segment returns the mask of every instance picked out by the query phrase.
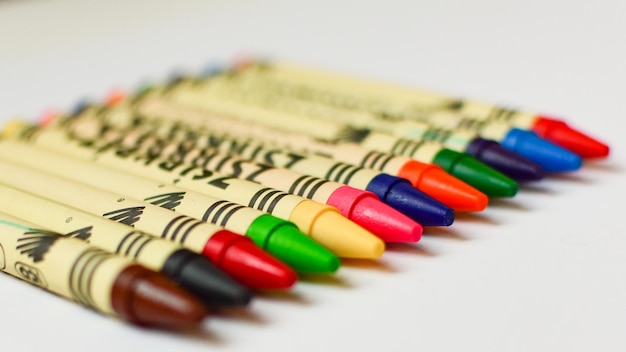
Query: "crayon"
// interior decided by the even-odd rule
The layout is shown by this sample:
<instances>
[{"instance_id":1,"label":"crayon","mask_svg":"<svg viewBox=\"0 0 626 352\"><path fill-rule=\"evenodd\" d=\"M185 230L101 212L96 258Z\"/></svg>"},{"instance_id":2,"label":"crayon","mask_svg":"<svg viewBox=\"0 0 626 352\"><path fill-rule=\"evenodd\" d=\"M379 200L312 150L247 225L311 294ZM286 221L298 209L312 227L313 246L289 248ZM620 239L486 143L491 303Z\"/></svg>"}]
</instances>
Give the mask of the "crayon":
<instances>
[{"instance_id":1,"label":"crayon","mask_svg":"<svg viewBox=\"0 0 626 352\"><path fill-rule=\"evenodd\" d=\"M161 153L161 158L172 158L183 163L201 162L203 168L255 182L335 207L346 217L388 242L417 242L423 231L420 224L431 226L447 226L451 224L454 217L452 209L429 196L413 188L407 181L386 175L371 181L358 176L333 179L312 177L307 171L301 171L281 165L272 165L272 159L262 158L260 152L257 159L260 163L253 162L254 158L242 157L228 151L228 155L215 150L210 146L198 149L190 139L178 140L170 137L162 138L157 134L143 128L128 128L120 131L112 127L105 127L99 122L83 117L64 124L72 124L73 135L77 137L82 133L87 133L88 124L102 125L90 127L100 130L106 129L109 137L116 131L121 135L119 144L121 148L133 150L136 154L149 153L151 149L158 148L168 152Z\"/></svg>"},{"instance_id":2,"label":"crayon","mask_svg":"<svg viewBox=\"0 0 626 352\"><path fill-rule=\"evenodd\" d=\"M163 98L184 105L188 105L203 111L220 114L225 118L235 118L250 122L251 121L261 122L272 128L280 128L295 133L302 133L316 138L331 139L360 143L365 137L374 138L378 136L389 137L393 136L368 129L356 129L350 126L329 120L313 118L303 115L297 115L274 110L263 109L255 106L242 104L239 100L231 101L232 95L215 97L210 95L180 90L175 92L170 90L162 94ZM425 163L433 163L440 166L446 171L491 197L512 197L517 193L519 186L515 181L494 169L480 162L468 154L456 152L448 149L441 149L440 143L431 142L422 144L420 151L413 154L412 158ZM376 143L371 143L363 146L369 149L379 150ZM337 131L337 135L331 135L330 131Z\"/></svg>"},{"instance_id":3,"label":"crayon","mask_svg":"<svg viewBox=\"0 0 626 352\"><path fill-rule=\"evenodd\" d=\"M72 124L72 129L81 132L71 132L76 138L82 132L92 136L94 132L86 132L87 129L107 130L108 139L114 139L110 136L116 131L121 135L118 147L124 150L129 149L137 154L150 153L156 148L162 149L161 158L173 158L177 162L188 163L201 161L203 168L226 175L230 175L293 194L335 207L346 217L387 242L415 242L419 240L423 230L420 222L424 221L431 226L448 226L453 219L453 213L448 207L412 189L401 193L399 185L394 191L385 189L385 194L376 189L374 193L361 187L318 178L292 170L273 167L266 163L256 163L234 155L222 155L217 151L212 151L210 147L201 149L195 147L190 139L180 140L170 137L161 137L152 130L143 128L128 128L121 130L110 127L88 127L88 124L103 124L100 120L95 121L85 117L73 119L65 125ZM409 205L403 205L409 212L394 210L394 204L387 204L378 199L379 195L389 199L395 197L395 204L404 201Z\"/></svg>"},{"instance_id":4,"label":"crayon","mask_svg":"<svg viewBox=\"0 0 626 352\"><path fill-rule=\"evenodd\" d=\"M422 234L421 225L414 222L429 226L448 226L453 222L454 216L453 210L429 196L414 188L407 180L369 170L349 172L337 172L332 180L328 173L321 178L310 176L310 169L298 170L299 161L294 160L279 165L260 149L256 155L241 157L215 151L210 145L206 148L196 148L191 140L177 141L161 138L141 128L130 128L123 131L117 130L121 135L119 144L124 150L128 149L139 155L150 153L156 148L162 149L161 158L168 158L184 164L200 163L203 168L255 182L333 206L340 210L343 215L388 242L417 242ZM73 120L73 135L78 136L81 132L86 133L89 124L102 125L97 121L88 121L84 118ZM98 130L106 129L109 139L115 131L113 127L92 126ZM255 159L261 163L250 162Z\"/></svg>"},{"instance_id":5,"label":"crayon","mask_svg":"<svg viewBox=\"0 0 626 352\"><path fill-rule=\"evenodd\" d=\"M249 288L260 282L274 282L284 275L284 270L291 270L281 262L262 250L246 237L226 230L221 227L144 202L38 171L1 160L0 165L3 171L0 175L0 183L100 216L135 228L155 236L175 242L196 253L200 253L232 278ZM250 299L241 294L229 297L232 301L230 305L246 305Z\"/></svg>"},{"instance_id":6,"label":"crayon","mask_svg":"<svg viewBox=\"0 0 626 352\"><path fill-rule=\"evenodd\" d=\"M191 148L185 151L180 148L169 156L188 164L200 159L203 167L256 182L303 196L346 210L343 215L350 215L357 203L350 199L361 200L366 194L371 194L373 199L369 204L363 204L362 213L349 218L354 221L367 214L371 216L358 223L387 241L392 242L407 241L407 236L400 233L401 237L394 237L388 232L397 232L404 227L410 229L408 239L418 240L417 233L412 230L412 219L426 226L450 226L454 219L454 213L452 209L413 187L408 180L344 163L333 163L333 168L327 171L320 169L321 165L308 162L311 158L293 153L282 152L278 149L265 148L259 145L253 151L236 148L226 149L222 154L212 146L205 148ZM393 226L393 219L398 219L399 226ZM262 163L247 162L244 160L255 160ZM407 216L401 216L394 209ZM383 215L388 215L386 220Z\"/></svg>"},{"instance_id":7,"label":"crayon","mask_svg":"<svg viewBox=\"0 0 626 352\"><path fill-rule=\"evenodd\" d=\"M423 231L414 227L415 221L426 226L450 226L455 218L452 209L414 188L407 180L350 165L341 164L334 173L330 172L320 178L310 175L319 173L319 169L307 169L303 167L302 156L291 153L282 153L275 149L255 149L259 152L254 155L220 153L209 147L189 150L185 155L172 155L173 158L181 158L184 162L191 163L201 157L203 167L256 182L334 206L341 210L343 214L388 242L416 242ZM255 159L264 163L245 162Z\"/></svg>"},{"instance_id":8,"label":"crayon","mask_svg":"<svg viewBox=\"0 0 626 352\"><path fill-rule=\"evenodd\" d=\"M105 315L112 316L136 325L175 328L198 325L206 315L206 310L201 302L171 281L164 275L134 263L129 259L94 247L82 240L42 229L27 221L0 212L0 269L6 273L55 294L83 305Z\"/></svg>"},{"instance_id":9,"label":"crayon","mask_svg":"<svg viewBox=\"0 0 626 352\"><path fill-rule=\"evenodd\" d=\"M151 270L161 272L198 298L209 307L230 306L234 301L238 305L251 299L252 295L250 291L233 280L205 258L174 243L131 228L127 226L23 191L0 183L0 212L25 219L43 228L87 241L93 246L109 252L127 257ZM291 276L295 279L295 273Z\"/></svg>"},{"instance_id":10,"label":"crayon","mask_svg":"<svg viewBox=\"0 0 626 352\"><path fill-rule=\"evenodd\" d=\"M374 111L355 109L351 105L341 106L345 94L341 94L315 87L308 87L305 82L274 82L271 78L271 69L258 69L256 65L251 68L229 72L218 77L213 77L202 83L202 88L208 86L212 94L222 97L227 96L234 96L248 104L253 104L263 108L291 113L295 116L303 115L336 121L361 129L366 128L411 140L417 143L428 141L440 144L440 150L448 149L469 154L485 164L518 181L539 181L546 175L542 165L562 162L563 155L554 155L550 158L546 155L541 155L538 159L542 164L535 163L536 155L521 155L503 147L495 141L480 138L473 132L462 130L448 129L417 121L410 121L394 114L394 111L387 111L383 114ZM306 95L298 94L303 86L320 94ZM359 103L366 98L359 96L350 97L350 104ZM561 151L567 156L578 157L567 151ZM318 95L322 95L324 99L317 100ZM364 102L358 106L368 106ZM428 122L434 123L434 119Z\"/></svg>"},{"instance_id":11,"label":"crayon","mask_svg":"<svg viewBox=\"0 0 626 352\"><path fill-rule=\"evenodd\" d=\"M437 119L438 112L453 113L460 117L458 127L476 131L484 128L486 137L493 133L493 137L502 138L505 146L523 150L518 144L527 144L530 148L535 143L542 144L536 135L584 158L605 158L609 153L608 145L568 125L564 120L538 113L518 110L470 99L460 99L436 93L353 77L282 63L265 63L255 65L240 65L244 70L250 67L258 67L257 72L271 72L272 80L283 90L288 90L287 82L297 89L299 96L314 96L325 99L331 95L328 89L332 88L348 99L342 100L341 104L349 103L353 107L366 107L352 100L356 96L368 96L367 108L382 114L388 112L414 119ZM312 87L323 88L323 95L306 89ZM557 154L558 149L545 143L547 150ZM338 98L333 95L332 101L338 104ZM530 155L534 154L532 149L525 151ZM522 131L533 131L535 135ZM573 168L575 159L570 160ZM269 88L266 81L263 88ZM509 128L502 128L503 123ZM347 96L348 91L353 95Z\"/></svg>"},{"instance_id":12,"label":"crayon","mask_svg":"<svg viewBox=\"0 0 626 352\"><path fill-rule=\"evenodd\" d=\"M244 233L258 245L299 272L312 273L323 273L336 271L336 267L327 264L339 261L333 253L298 230L296 225L255 209L222 200L203 194L123 172L93 163L52 152L14 140L0 141L0 159L5 160L92 186L111 191L148 202L174 211L178 213L213 223L237 233ZM275 276L276 281L271 284L260 282L254 287L288 288L295 282L295 277L291 271L285 271ZM59 169L57 165L63 165L63 169Z\"/></svg>"},{"instance_id":13,"label":"crayon","mask_svg":"<svg viewBox=\"0 0 626 352\"><path fill-rule=\"evenodd\" d=\"M130 107L124 107L125 103L118 102L117 106L108 109L98 108L98 114L83 113L78 112L70 117L55 116L55 123L73 125L76 120L95 118L123 129L135 126L146 126L153 133L170 138L182 139L186 141L204 139L206 144L214 147L220 144L225 137L233 139L243 137L260 141L269 145L275 145L289 151L320 156L405 178L411 182L414 187L459 212L472 212L484 210L489 200L485 194L447 173L437 165L422 163L410 158L366 149L354 143L315 139L305 135L286 132L275 128L269 128L259 124L238 121L233 119L225 119L161 100L156 100L148 98ZM202 127L192 126L178 120L180 115L186 116L181 120L202 121ZM255 141L246 140L241 143L233 142L233 149L238 150L237 144L246 144L248 148L254 148ZM163 116L168 115L168 119L160 119L155 116ZM323 173L314 176L322 177ZM48 117L48 123L53 124Z\"/></svg>"},{"instance_id":14,"label":"crayon","mask_svg":"<svg viewBox=\"0 0 626 352\"><path fill-rule=\"evenodd\" d=\"M162 182L179 186L261 210L283 219L291 221L297 225L302 232L308 235L340 257L348 258L377 259L383 254L385 247L384 242L366 230L342 216L336 208L329 206L252 182L204 169L196 165L186 166L179 162L157 162L161 153L157 149L146 159L135 158L131 150L118 153L113 149L92 149L90 141L74 139L74 136L58 129L30 126L22 121L15 120L4 127L3 134L65 154L99 163L106 166ZM338 268L339 261L329 262L328 266Z\"/></svg>"}]
</instances>

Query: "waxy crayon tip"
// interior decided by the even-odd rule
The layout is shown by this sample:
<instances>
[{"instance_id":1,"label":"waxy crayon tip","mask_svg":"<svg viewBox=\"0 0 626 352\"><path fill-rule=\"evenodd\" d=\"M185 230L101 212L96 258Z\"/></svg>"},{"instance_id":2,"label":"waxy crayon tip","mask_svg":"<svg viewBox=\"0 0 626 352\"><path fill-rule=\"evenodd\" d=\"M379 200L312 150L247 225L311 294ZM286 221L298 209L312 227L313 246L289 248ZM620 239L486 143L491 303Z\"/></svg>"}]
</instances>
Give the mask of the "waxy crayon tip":
<instances>
[{"instance_id":1,"label":"waxy crayon tip","mask_svg":"<svg viewBox=\"0 0 626 352\"><path fill-rule=\"evenodd\" d=\"M479 138L474 138L464 151L485 164L520 182L538 181L544 178L545 172L542 166L535 162L503 147L495 141Z\"/></svg>"},{"instance_id":2,"label":"waxy crayon tip","mask_svg":"<svg viewBox=\"0 0 626 352\"><path fill-rule=\"evenodd\" d=\"M501 142L502 146L538 163L548 172L569 172L578 170L582 165L582 159L577 155L563 148L540 137L535 132L512 128Z\"/></svg>"},{"instance_id":3,"label":"waxy crayon tip","mask_svg":"<svg viewBox=\"0 0 626 352\"><path fill-rule=\"evenodd\" d=\"M116 105L126 97L126 95L123 90L119 89L115 88L117 89L112 89L106 96L104 100L105 105L110 107Z\"/></svg>"},{"instance_id":4,"label":"waxy crayon tip","mask_svg":"<svg viewBox=\"0 0 626 352\"><path fill-rule=\"evenodd\" d=\"M406 179L386 174L380 174L372 179L367 186L367 190L371 191L377 195L384 203L389 205L424 226L448 226L452 224L454 220L454 211L449 207L416 188Z\"/></svg>"},{"instance_id":5,"label":"waxy crayon tip","mask_svg":"<svg viewBox=\"0 0 626 352\"><path fill-rule=\"evenodd\" d=\"M207 313L203 304L193 296L168 279L165 275L155 272L139 265L131 265L120 273L113 285L112 292L112 308L121 316L136 324L146 326L180 327L196 325L203 320Z\"/></svg>"},{"instance_id":6,"label":"waxy crayon tip","mask_svg":"<svg viewBox=\"0 0 626 352\"><path fill-rule=\"evenodd\" d=\"M610 149L608 145L586 134L571 127L564 122L560 120L544 116L540 116L536 121L532 129L536 133L540 136L566 149L575 153L583 158L604 158L608 156Z\"/></svg>"},{"instance_id":7,"label":"waxy crayon tip","mask_svg":"<svg viewBox=\"0 0 626 352\"><path fill-rule=\"evenodd\" d=\"M57 118L60 114L58 111L52 109L48 109L41 113L37 121L40 126L46 126L48 125Z\"/></svg>"},{"instance_id":8,"label":"waxy crayon tip","mask_svg":"<svg viewBox=\"0 0 626 352\"><path fill-rule=\"evenodd\" d=\"M266 250L298 272L305 273L333 273L338 269L340 262L338 257L332 252L317 242L300 231L294 223L280 219L270 214L264 214L256 219L247 230L246 234L260 247ZM285 284L290 283L286 279Z\"/></svg>"},{"instance_id":9,"label":"waxy crayon tip","mask_svg":"<svg viewBox=\"0 0 626 352\"><path fill-rule=\"evenodd\" d=\"M519 186L515 181L503 174L477 160L468 154L458 152L447 149L443 149L434 157L433 162L440 166L449 173L476 188L490 197L512 197L517 193Z\"/></svg>"},{"instance_id":10,"label":"waxy crayon tip","mask_svg":"<svg viewBox=\"0 0 626 352\"><path fill-rule=\"evenodd\" d=\"M488 198L484 193L446 172L439 166L432 164L425 164L431 167L425 168L415 163L422 164L414 160L410 160L398 171L398 176L407 179L418 189L446 205L450 207L456 212L474 212L483 211L486 207L488 203Z\"/></svg>"},{"instance_id":11,"label":"waxy crayon tip","mask_svg":"<svg viewBox=\"0 0 626 352\"><path fill-rule=\"evenodd\" d=\"M5 123L2 127L2 129L0 132L0 139L7 139L14 138L24 131L28 128L33 126L33 124L21 119L16 118L12 118Z\"/></svg>"},{"instance_id":12,"label":"waxy crayon tip","mask_svg":"<svg viewBox=\"0 0 626 352\"><path fill-rule=\"evenodd\" d=\"M388 205L382 202L374 193L358 189L348 186L343 186L334 191L326 203L339 209L344 216L353 221L380 238L386 242L415 242L419 241L423 232L423 228L420 224Z\"/></svg>"},{"instance_id":13,"label":"waxy crayon tip","mask_svg":"<svg viewBox=\"0 0 626 352\"><path fill-rule=\"evenodd\" d=\"M234 280L223 271L219 269L205 257L201 255L190 251L186 249L180 249L172 254L168 259L163 266L163 272L184 288L204 302L208 306L212 307L229 306L242 306L248 304L252 296L251 291Z\"/></svg>"},{"instance_id":14,"label":"waxy crayon tip","mask_svg":"<svg viewBox=\"0 0 626 352\"><path fill-rule=\"evenodd\" d=\"M302 200L296 207L292 213L290 220L297 224L303 232L307 233L318 242L342 258L376 259L383 255L386 246L382 240L370 232L345 217L334 207L309 200ZM316 214L312 219L311 214Z\"/></svg>"},{"instance_id":15,"label":"waxy crayon tip","mask_svg":"<svg viewBox=\"0 0 626 352\"><path fill-rule=\"evenodd\" d=\"M234 279L243 285L251 289L265 289L284 288L285 281L291 280L295 275L292 269L253 243L251 239L226 230L215 233L207 243L202 253L212 259L214 263ZM238 304L245 304L251 299L243 291L238 302L233 299L233 305Z\"/></svg>"}]
</instances>

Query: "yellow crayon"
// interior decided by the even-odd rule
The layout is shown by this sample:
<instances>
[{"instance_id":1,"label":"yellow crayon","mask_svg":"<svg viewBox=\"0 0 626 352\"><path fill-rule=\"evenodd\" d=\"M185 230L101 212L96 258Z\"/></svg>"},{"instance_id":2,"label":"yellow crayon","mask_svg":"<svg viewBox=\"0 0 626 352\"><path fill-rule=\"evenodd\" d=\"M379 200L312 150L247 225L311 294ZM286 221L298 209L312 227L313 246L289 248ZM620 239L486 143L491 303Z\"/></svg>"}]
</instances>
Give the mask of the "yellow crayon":
<instances>
[{"instance_id":1,"label":"yellow crayon","mask_svg":"<svg viewBox=\"0 0 626 352\"><path fill-rule=\"evenodd\" d=\"M204 169L199 165L186 165L181 162L171 161L160 161L161 150L156 150L147 158L137 159L129 152L122 155L112 150L103 150L97 151L87 148L80 147L74 138L61 130L48 128L27 128L20 133L19 122L15 122L4 131L6 135L12 134L29 142L83 159L90 160L127 172L208 194L212 196L238 203L265 211L280 218L294 222L305 233L341 257L352 258L379 258L384 250L384 243L379 241L370 233L341 215L336 208L322 204L251 182Z\"/></svg>"}]
</instances>

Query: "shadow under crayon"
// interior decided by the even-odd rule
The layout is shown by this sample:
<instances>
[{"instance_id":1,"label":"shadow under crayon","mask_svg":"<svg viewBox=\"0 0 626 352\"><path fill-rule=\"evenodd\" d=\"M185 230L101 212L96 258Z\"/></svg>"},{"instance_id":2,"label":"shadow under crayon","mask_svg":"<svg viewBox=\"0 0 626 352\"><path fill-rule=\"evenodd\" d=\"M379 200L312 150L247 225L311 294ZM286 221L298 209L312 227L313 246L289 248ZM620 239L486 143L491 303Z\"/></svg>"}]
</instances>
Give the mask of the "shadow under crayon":
<instances>
[{"instance_id":1,"label":"shadow under crayon","mask_svg":"<svg viewBox=\"0 0 626 352\"><path fill-rule=\"evenodd\" d=\"M492 198L489 202L489 206L494 207L513 210L517 211L528 212L533 210L529 208L524 206L515 200L508 198Z\"/></svg>"},{"instance_id":2,"label":"shadow under crayon","mask_svg":"<svg viewBox=\"0 0 626 352\"><path fill-rule=\"evenodd\" d=\"M423 244L419 243L387 243L386 251L390 253L396 253L432 257L436 256L437 254L426 248Z\"/></svg>"},{"instance_id":3,"label":"shadow under crayon","mask_svg":"<svg viewBox=\"0 0 626 352\"><path fill-rule=\"evenodd\" d=\"M225 346L227 342L221 337L211 331L210 324L213 317L210 313L198 326L175 329L156 328L152 327L148 328L142 327L135 327L139 329L146 329L146 332L157 333L160 335L169 334L178 338L182 337L204 344L210 344L214 346Z\"/></svg>"},{"instance_id":4,"label":"shadow under crayon","mask_svg":"<svg viewBox=\"0 0 626 352\"><path fill-rule=\"evenodd\" d=\"M292 290L260 290L255 295L255 299L262 300L273 301L277 301L295 304L299 305L306 306L312 303L296 291Z\"/></svg>"},{"instance_id":5,"label":"shadow under crayon","mask_svg":"<svg viewBox=\"0 0 626 352\"><path fill-rule=\"evenodd\" d=\"M455 214L455 223L460 222L473 223L477 224L492 225L500 225L484 213L470 212L459 212ZM431 228L436 229L451 229L451 227L428 227L429 231ZM491 206L493 202L499 198L494 198L489 200L490 204L488 205ZM453 222L452 226L456 225Z\"/></svg>"},{"instance_id":6,"label":"shadow under crayon","mask_svg":"<svg viewBox=\"0 0 626 352\"><path fill-rule=\"evenodd\" d=\"M233 319L243 322L258 325L263 325L268 323L262 316L258 314L248 307L239 307L237 308L216 308L211 310L211 314L212 318ZM256 294L254 299L256 298Z\"/></svg>"},{"instance_id":7,"label":"shadow under crayon","mask_svg":"<svg viewBox=\"0 0 626 352\"><path fill-rule=\"evenodd\" d=\"M453 228L445 227L426 227L423 236L426 237L434 237L454 240L461 241L468 241L469 239L468 237L464 236L457 230Z\"/></svg>"},{"instance_id":8,"label":"shadow under crayon","mask_svg":"<svg viewBox=\"0 0 626 352\"><path fill-rule=\"evenodd\" d=\"M553 180L556 180L560 182L567 182L576 184L587 185L591 185L597 182L585 177L578 173L555 173L553 174L549 174L547 177Z\"/></svg>"},{"instance_id":9,"label":"shadow under crayon","mask_svg":"<svg viewBox=\"0 0 626 352\"><path fill-rule=\"evenodd\" d=\"M584 160L583 168L592 169L590 170L600 171L604 172L617 174L622 172L623 170L621 166L613 163L609 163L605 160Z\"/></svg>"},{"instance_id":10,"label":"shadow under crayon","mask_svg":"<svg viewBox=\"0 0 626 352\"><path fill-rule=\"evenodd\" d=\"M381 259L376 260L354 259L346 259L342 259L342 266L352 268L379 271L377 272L394 273L398 271L388 263Z\"/></svg>"},{"instance_id":11,"label":"shadow under crayon","mask_svg":"<svg viewBox=\"0 0 626 352\"><path fill-rule=\"evenodd\" d=\"M346 289L353 288L353 285L349 283L346 279L339 276L335 274L319 274L305 273L301 273L299 279L300 282L307 283L312 283L312 284L329 286L339 288L344 288ZM343 259L342 261L342 267L343 265Z\"/></svg>"},{"instance_id":12,"label":"shadow under crayon","mask_svg":"<svg viewBox=\"0 0 626 352\"><path fill-rule=\"evenodd\" d=\"M550 189L545 187L545 183L520 183L520 192L521 192L540 195L557 195L557 193Z\"/></svg>"}]
</instances>

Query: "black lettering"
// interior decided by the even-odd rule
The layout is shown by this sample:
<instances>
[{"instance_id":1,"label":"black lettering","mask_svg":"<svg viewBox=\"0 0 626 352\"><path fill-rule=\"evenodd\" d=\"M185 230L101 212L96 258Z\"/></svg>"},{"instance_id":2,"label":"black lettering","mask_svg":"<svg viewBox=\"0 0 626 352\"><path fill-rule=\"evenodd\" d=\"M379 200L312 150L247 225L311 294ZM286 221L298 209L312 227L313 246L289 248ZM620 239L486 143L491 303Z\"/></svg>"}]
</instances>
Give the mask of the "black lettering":
<instances>
[{"instance_id":1,"label":"black lettering","mask_svg":"<svg viewBox=\"0 0 626 352\"><path fill-rule=\"evenodd\" d=\"M275 167L266 164L262 164L256 163L258 164L254 164L257 168L256 170L252 172L247 176L244 178L247 180L259 183L261 182L256 181L255 178L260 175L264 172L268 170L272 169Z\"/></svg>"},{"instance_id":2,"label":"black lettering","mask_svg":"<svg viewBox=\"0 0 626 352\"><path fill-rule=\"evenodd\" d=\"M238 178L230 176L225 176L223 177L219 177L207 183L211 185L219 188L223 190L225 190L231 185L225 182L224 181L236 179Z\"/></svg>"}]
</instances>

